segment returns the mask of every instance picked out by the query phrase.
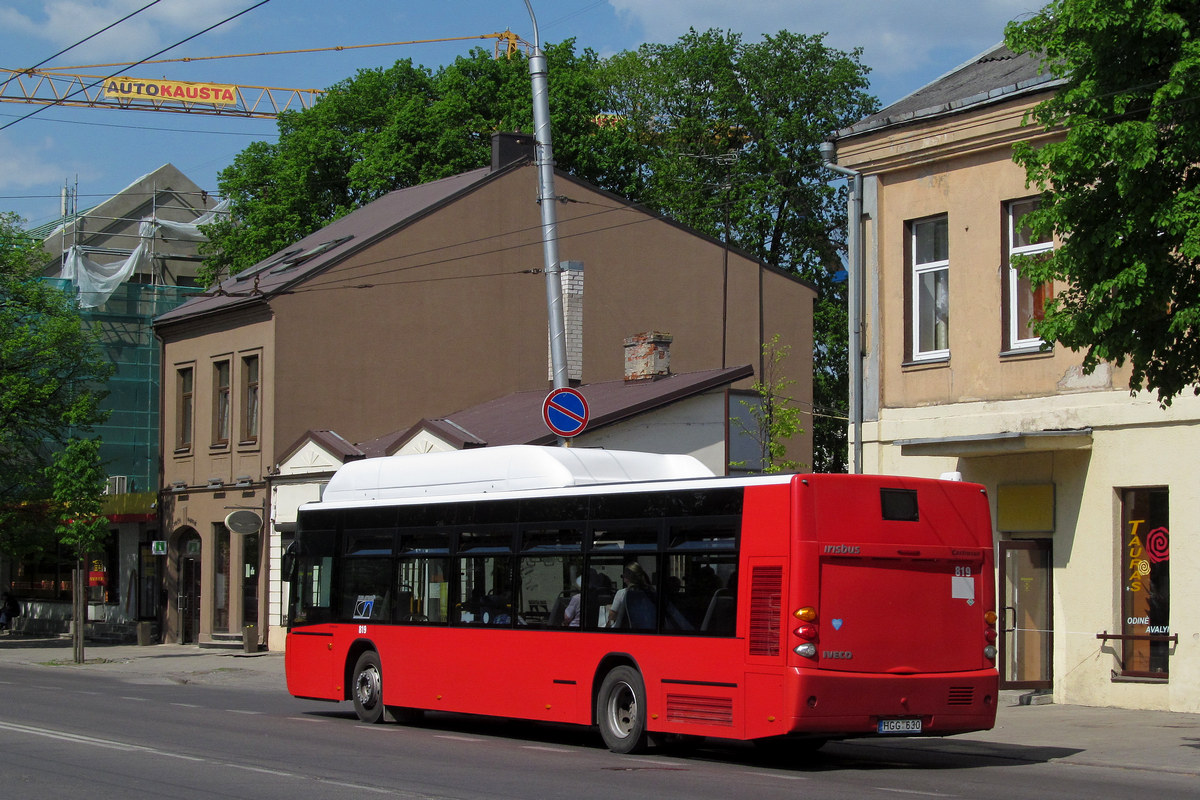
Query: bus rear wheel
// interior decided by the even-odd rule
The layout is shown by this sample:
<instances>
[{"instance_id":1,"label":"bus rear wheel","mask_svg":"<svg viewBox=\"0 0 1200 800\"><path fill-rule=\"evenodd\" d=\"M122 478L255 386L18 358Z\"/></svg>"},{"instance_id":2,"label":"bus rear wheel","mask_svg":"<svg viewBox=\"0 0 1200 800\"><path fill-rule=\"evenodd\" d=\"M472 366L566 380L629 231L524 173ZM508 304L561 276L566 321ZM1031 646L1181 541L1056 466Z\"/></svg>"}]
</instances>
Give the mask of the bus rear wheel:
<instances>
[{"instance_id":1,"label":"bus rear wheel","mask_svg":"<svg viewBox=\"0 0 1200 800\"><path fill-rule=\"evenodd\" d=\"M596 716L602 737L610 751L621 754L639 753L645 750L647 743L646 718L646 704L644 682L639 672L628 666L618 666L608 673L601 684L597 699Z\"/></svg>"},{"instance_id":2,"label":"bus rear wheel","mask_svg":"<svg viewBox=\"0 0 1200 800\"><path fill-rule=\"evenodd\" d=\"M356 713L361 722L372 724L380 722L384 716L384 707L382 695L382 674L378 654L373 651L366 651L359 656L353 671L352 694Z\"/></svg>"}]
</instances>

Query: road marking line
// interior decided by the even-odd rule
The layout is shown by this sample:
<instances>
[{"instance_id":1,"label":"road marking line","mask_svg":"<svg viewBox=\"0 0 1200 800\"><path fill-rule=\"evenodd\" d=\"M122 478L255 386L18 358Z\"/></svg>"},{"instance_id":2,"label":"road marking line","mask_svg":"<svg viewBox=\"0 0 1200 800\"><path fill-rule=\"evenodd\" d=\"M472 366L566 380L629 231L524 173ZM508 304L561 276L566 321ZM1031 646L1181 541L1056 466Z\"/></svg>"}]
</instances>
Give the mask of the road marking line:
<instances>
[{"instance_id":1,"label":"road marking line","mask_svg":"<svg viewBox=\"0 0 1200 800\"><path fill-rule=\"evenodd\" d=\"M749 775L753 775L756 777L769 777L783 780L802 781L810 780L809 777L767 772L759 772L743 771L743 774Z\"/></svg>"},{"instance_id":2,"label":"road marking line","mask_svg":"<svg viewBox=\"0 0 1200 800\"><path fill-rule=\"evenodd\" d=\"M888 787L874 787L879 790L896 793L922 796L937 797L954 797L955 795L946 794L934 792L901 789Z\"/></svg>"},{"instance_id":3,"label":"road marking line","mask_svg":"<svg viewBox=\"0 0 1200 800\"><path fill-rule=\"evenodd\" d=\"M123 750L131 752L140 752L199 762L204 762L204 758L187 756L154 748L98 738L13 723L0 722L0 729L14 731L72 743L81 744L108 749Z\"/></svg>"},{"instance_id":4,"label":"road marking line","mask_svg":"<svg viewBox=\"0 0 1200 800\"><path fill-rule=\"evenodd\" d=\"M324 779L319 779L322 784L345 787L350 789L366 791L384 794L394 794L391 790L381 788L346 782L336 781Z\"/></svg>"},{"instance_id":5,"label":"road marking line","mask_svg":"<svg viewBox=\"0 0 1200 800\"><path fill-rule=\"evenodd\" d=\"M293 777L294 774L286 771L263 768L247 765L233 764L229 764L230 767L252 772L284 777Z\"/></svg>"},{"instance_id":6,"label":"road marking line","mask_svg":"<svg viewBox=\"0 0 1200 800\"><path fill-rule=\"evenodd\" d=\"M521 749L525 749L545 752L562 753L569 753L574 751L565 748L541 746L521 746Z\"/></svg>"},{"instance_id":7,"label":"road marking line","mask_svg":"<svg viewBox=\"0 0 1200 800\"><path fill-rule=\"evenodd\" d=\"M470 742L480 742L485 740L478 738L473 738L461 736L437 734L433 737L457 741Z\"/></svg>"}]
</instances>

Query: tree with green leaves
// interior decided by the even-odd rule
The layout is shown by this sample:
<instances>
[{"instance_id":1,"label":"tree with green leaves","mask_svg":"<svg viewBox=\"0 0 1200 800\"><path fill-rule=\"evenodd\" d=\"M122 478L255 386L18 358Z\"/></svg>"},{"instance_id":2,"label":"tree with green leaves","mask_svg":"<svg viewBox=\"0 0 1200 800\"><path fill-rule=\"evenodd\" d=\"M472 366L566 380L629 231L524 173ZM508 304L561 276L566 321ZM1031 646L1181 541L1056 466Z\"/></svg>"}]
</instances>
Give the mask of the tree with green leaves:
<instances>
[{"instance_id":1,"label":"tree with green leaves","mask_svg":"<svg viewBox=\"0 0 1200 800\"><path fill-rule=\"evenodd\" d=\"M57 516L55 531L61 544L74 554L76 566L72 583L74 615L73 642L76 663L84 663L84 623L87 617L88 556L99 551L109 534L109 521L100 513L107 475L100 457L100 440L73 437L54 455L53 462L45 471L50 490L50 507Z\"/></svg>"},{"instance_id":2,"label":"tree with green leaves","mask_svg":"<svg viewBox=\"0 0 1200 800\"><path fill-rule=\"evenodd\" d=\"M1008 25L1005 41L1014 52L1041 55L1045 69L1064 81L1059 90L1032 109L1031 121L1057 135L1047 143L1018 145L1014 159L1026 169L1029 183L1042 191L1040 207L1025 219L1035 234L1057 236L1061 244L1047 257L1026 260L1020 267L1033 282L1053 284L1055 293L1035 331L1045 339L1084 353L1083 367L1090 371L1104 362L1131 366L1131 390L1153 389L1164 406L1188 388L1200 393L1200 190L1200 6L1192 0L1146 0L1137 4L1114 0L1054 0L1033 18Z\"/></svg>"},{"instance_id":3,"label":"tree with green leaves","mask_svg":"<svg viewBox=\"0 0 1200 800\"><path fill-rule=\"evenodd\" d=\"M83 436L105 416L98 407L112 366L103 358L95 332L83 324L74 299L39 277L40 244L24 237L17 216L0 214L0 549L14 557L35 556L53 543L54 514L51 508L52 492L46 471L54 462L54 456L73 437Z\"/></svg>"},{"instance_id":4,"label":"tree with green leaves","mask_svg":"<svg viewBox=\"0 0 1200 800\"><path fill-rule=\"evenodd\" d=\"M729 420L737 430L752 441L760 454L763 473L796 472L805 466L787 456L788 443L802 431L802 412L789 395L789 388L796 382L784 374L782 365L790 350L790 346L780 344L777 334L762 347L765 374L754 383L752 389L756 396L753 400L741 400L749 419L734 415ZM732 463L733 467L746 467L746 463Z\"/></svg>"},{"instance_id":5,"label":"tree with green leaves","mask_svg":"<svg viewBox=\"0 0 1200 800\"><path fill-rule=\"evenodd\" d=\"M834 279L845 247L846 190L832 187L818 150L831 131L846 127L878 109L876 99L868 94L868 70L860 61L861 51L844 52L826 46L823 35L803 35L783 31L750 44L733 32L693 30L673 44L649 44L611 58L603 65L610 106L626 136L622 153L627 169L609 188L813 283L820 294L814 313L814 468L824 471L846 470L848 330L845 284Z\"/></svg>"}]
</instances>

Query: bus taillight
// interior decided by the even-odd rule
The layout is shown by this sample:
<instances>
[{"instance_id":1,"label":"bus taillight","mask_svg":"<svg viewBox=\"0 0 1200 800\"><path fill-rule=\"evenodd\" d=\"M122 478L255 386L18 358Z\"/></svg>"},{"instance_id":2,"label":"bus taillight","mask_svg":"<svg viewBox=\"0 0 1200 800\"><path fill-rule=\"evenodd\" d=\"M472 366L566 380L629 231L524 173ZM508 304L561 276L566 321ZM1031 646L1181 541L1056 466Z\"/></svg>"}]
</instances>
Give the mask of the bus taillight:
<instances>
[{"instance_id":1,"label":"bus taillight","mask_svg":"<svg viewBox=\"0 0 1200 800\"><path fill-rule=\"evenodd\" d=\"M794 634L799 638L809 640L793 648L793 652L803 657L810 658L816 658L817 650L815 642L818 636L818 626L814 624L818 616L816 607L806 606L793 612L793 616L802 623L794 629Z\"/></svg>"},{"instance_id":2,"label":"bus taillight","mask_svg":"<svg viewBox=\"0 0 1200 800\"><path fill-rule=\"evenodd\" d=\"M997 653L997 649L995 643L998 635L995 627L998 617L997 613L993 610L987 610L984 615L986 626L984 634L984 638L987 643L984 648L984 654L987 659L991 660L995 660Z\"/></svg>"},{"instance_id":3,"label":"bus taillight","mask_svg":"<svg viewBox=\"0 0 1200 800\"><path fill-rule=\"evenodd\" d=\"M796 628L794 631L795 635L803 639L810 640L815 640L817 636L817 627L810 623L804 623Z\"/></svg>"}]
</instances>

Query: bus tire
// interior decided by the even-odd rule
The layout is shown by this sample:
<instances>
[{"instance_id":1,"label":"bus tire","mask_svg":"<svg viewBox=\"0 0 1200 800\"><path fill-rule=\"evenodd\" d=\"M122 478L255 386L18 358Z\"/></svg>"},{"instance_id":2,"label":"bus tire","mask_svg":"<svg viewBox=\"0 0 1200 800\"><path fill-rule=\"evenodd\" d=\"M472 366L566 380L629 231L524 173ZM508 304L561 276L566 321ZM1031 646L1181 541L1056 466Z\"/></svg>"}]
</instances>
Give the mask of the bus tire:
<instances>
[{"instance_id":1,"label":"bus tire","mask_svg":"<svg viewBox=\"0 0 1200 800\"><path fill-rule=\"evenodd\" d=\"M366 651L359 656L353 671L351 690L355 711L360 721L370 724L379 723L383 718L385 709L382 696L382 673L378 654L374 651Z\"/></svg>"},{"instance_id":2,"label":"bus tire","mask_svg":"<svg viewBox=\"0 0 1200 800\"><path fill-rule=\"evenodd\" d=\"M639 672L628 666L618 666L605 675L597 697L596 716L602 737L609 751L620 754L630 754L644 751L647 745L646 714L646 696L644 682Z\"/></svg>"}]
</instances>

